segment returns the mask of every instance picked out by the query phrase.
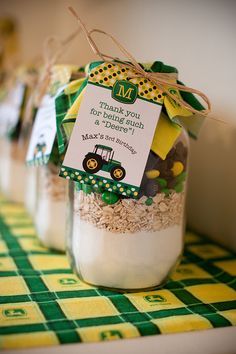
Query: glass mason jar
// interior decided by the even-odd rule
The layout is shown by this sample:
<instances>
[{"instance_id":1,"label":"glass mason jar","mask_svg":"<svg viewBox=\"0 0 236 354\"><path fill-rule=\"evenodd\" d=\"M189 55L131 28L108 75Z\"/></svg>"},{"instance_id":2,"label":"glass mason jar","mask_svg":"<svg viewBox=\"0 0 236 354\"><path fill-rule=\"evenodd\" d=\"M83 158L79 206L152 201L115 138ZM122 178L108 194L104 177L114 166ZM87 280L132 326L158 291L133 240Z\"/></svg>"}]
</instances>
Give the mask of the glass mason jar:
<instances>
[{"instance_id":1,"label":"glass mason jar","mask_svg":"<svg viewBox=\"0 0 236 354\"><path fill-rule=\"evenodd\" d=\"M5 138L1 140L1 165L0 184L0 188L3 194L10 200L16 202L23 202L24 200L25 190L26 186L25 182L26 178L26 169L25 160L26 150L26 146L17 140L12 140Z\"/></svg>"},{"instance_id":2,"label":"glass mason jar","mask_svg":"<svg viewBox=\"0 0 236 354\"><path fill-rule=\"evenodd\" d=\"M58 166L51 163L38 167L38 182L37 199L35 217L35 224L38 238L44 246L61 251L65 251L66 209L66 204L67 182L58 176Z\"/></svg>"},{"instance_id":3,"label":"glass mason jar","mask_svg":"<svg viewBox=\"0 0 236 354\"><path fill-rule=\"evenodd\" d=\"M188 139L186 132L182 132L164 161L154 153L150 151L143 177L138 200L125 197L118 197L110 192L95 193L91 186L83 184L70 182L69 198L70 202L68 230L68 251L72 266L82 280L93 285L114 289L134 291L144 289L149 289L163 284L180 260L183 248L183 238L185 227L185 218L184 213L187 169Z\"/></svg>"}]
</instances>

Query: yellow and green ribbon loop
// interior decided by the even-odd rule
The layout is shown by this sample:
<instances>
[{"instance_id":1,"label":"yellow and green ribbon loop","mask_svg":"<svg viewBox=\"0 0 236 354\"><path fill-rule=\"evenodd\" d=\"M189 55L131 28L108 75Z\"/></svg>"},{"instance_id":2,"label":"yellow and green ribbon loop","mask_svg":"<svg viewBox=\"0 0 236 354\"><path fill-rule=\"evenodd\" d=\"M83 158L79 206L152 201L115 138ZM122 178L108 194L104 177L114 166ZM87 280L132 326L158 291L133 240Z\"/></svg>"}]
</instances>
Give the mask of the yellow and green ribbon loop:
<instances>
[{"instance_id":1,"label":"yellow and green ribbon loop","mask_svg":"<svg viewBox=\"0 0 236 354\"><path fill-rule=\"evenodd\" d=\"M164 159L174 144L184 127L191 137L197 138L199 131L204 120L204 116L200 112L200 111L205 109L192 93L181 91L174 87L172 88L170 83L169 91L176 96L181 98L199 112L199 115L190 111L179 104L169 96L165 94L163 105L162 112L155 131L153 141L151 146L151 150ZM104 62L102 61L97 61L89 64L85 67L86 78L74 81L69 83L62 94L58 97L56 102L57 110L57 119L59 151L64 154L65 148L70 138L86 88L88 81L88 79L90 72ZM178 72L176 68L166 65L159 61L155 61L154 63L148 64L142 64L143 69L148 72L172 73L176 76ZM185 85L173 76L173 82L184 86ZM64 101L64 108L63 106L64 115L61 115L60 110L60 106L62 105Z\"/></svg>"}]
</instances>

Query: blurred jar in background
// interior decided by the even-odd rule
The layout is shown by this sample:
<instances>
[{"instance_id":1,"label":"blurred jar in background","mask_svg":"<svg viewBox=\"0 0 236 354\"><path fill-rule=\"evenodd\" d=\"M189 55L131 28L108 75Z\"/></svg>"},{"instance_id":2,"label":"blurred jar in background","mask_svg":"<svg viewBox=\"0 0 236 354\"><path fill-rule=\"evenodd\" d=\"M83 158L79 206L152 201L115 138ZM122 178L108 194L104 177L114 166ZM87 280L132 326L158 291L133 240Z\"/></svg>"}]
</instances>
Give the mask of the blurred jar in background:
<instances>
[{"instance_id":1,"label":"blurred jar in background","mask_svg":"<svg viewBox=\"0 0 236 354\"><path fill-rule=\"evenodd\" d=\"M26 147L23 141L19 140L20 131L23 117L22 115L26 98L27 90L24 84L18 81L14 83L12 88L10 89L3 102L1 102L0 108L1 130L1 165L0 188L7 198L16 202L23 202L24 197L25 175L25 167L24 160L26 151Z\"/></svg>"},{"instance_id":2,"label":"blurred jar in background","mask_svg":"<svg viewBox=\"0 0 236 354\"><path fill-rule=\"evenodd\" d=\"M67 181L59 177L59 167L51 162L46 165L40 166L38 168L37 200L35 218L35 223L37 234L39 239L45 247L52 248L61 251L65 251L65 236L66 214L66 209Z\"/></svg>"},{"instance_id":3,"label":"blurred jar in background","mask_svg":"<svg viewBox=\"0 0 236 354\"><path fill-rule=\"evenodd\" d=\"M2 154L0 170L1 168L1 178L0 183L3 194L10 200L16 202L23 202L26 185L26 167L24 163L26 151L26 149L20 145L18 141L12 141L8 139L3 139L1 145L1 156Z\"/></svg>"},{"instance_id":4,"label":"blurred jar in background","mask_svg":"<svg viewBox=\"0 0 236 354\"><path fill-rule=\"evenodd\" d=\"M73 87L73 92L67 90L67 86L74 82L74 74L77 74L78 67L70 65L59 66L55 65L52 69L51 83L48 88L46 93L41 102L35 124L38 123L41 128L35 129L41 133L35 137L35 143L33 138L34 132L32 135L32 147L38 146L36 156L34 152L33 160L29 158L33 165L38 165L37 182L37 198L35 218L35 223L38 237L44 246L65 252L66 211L67 182L64 179L59 177L59 168L64 154L59 150L58 139L58 130L55 135L51 134L45 141L42 132L45 120L47 123L46 128L59 124L57 120L61 121L66 114L73 101L72 95L76 96L77 88ZM53 146L49 153L50 157L45 159L47 146ZM60 97L59 104L56 104L58 97ZM55 121L52 120L55 112Z\"/></svg>"},{"instance_id":5,"label":"blurred jar in background","mask_svg":"<svg viewBox=\"0 0 236 354\"><path fill-rule=\"evenodd\" d=\"M16 73L16 78L5 99L0 106L0 118L3 122L2 126L1 153L0 163L1 169L5 173L1 173L0 180L0 187L2 191L8 199L17 202L23 202L25 198L25 194L26 190L32 191L28 189L27 177L25 160L30 133L28 125L24 123L25 118L27 102L31 94L37 79L37 72L34 68L28 67L20 67ZM30 117L30 120L33 116L33 111ZM32 121L30 123L32 127Z\"/></svg>"}]
</instances>

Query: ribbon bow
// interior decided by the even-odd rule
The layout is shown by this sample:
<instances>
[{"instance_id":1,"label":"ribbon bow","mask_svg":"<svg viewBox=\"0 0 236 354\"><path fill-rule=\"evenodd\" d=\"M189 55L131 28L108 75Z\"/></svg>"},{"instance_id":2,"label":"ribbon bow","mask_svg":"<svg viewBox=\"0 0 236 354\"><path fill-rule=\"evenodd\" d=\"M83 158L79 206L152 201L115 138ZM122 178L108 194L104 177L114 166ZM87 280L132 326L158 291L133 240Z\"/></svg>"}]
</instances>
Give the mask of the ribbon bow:
<instances>
[{"instance_id":1,"label":"ribbon bow","mask_svg":"<svg viewBox=\"0 0 236 354\"><path fill-rule=\"evenodd\" d=\"M85 34L90 45L95 54L96 54L104 61L115 61L119 62L119 65L129 66L133 71L133 77L140 77L145 78L149 80L161 89L164 93L178 104L193 113L196 113L205 116L211 111L211 106L210 102L208 98L205 94L198 90L173 82L173 78L177 78L171 73L158 73L146 72L136 60L129 51L128 52L118 40L110 34L102 30L98 29L93 29L88 31L85 25L75 10L71 7L68 7L69 11L74 15L78 22L81 28ZM92 36L95 33L99 33L104 35L110 38L125 56L128 60L128 62L115 58L107 54L101 52L98 47ZM181 91L186 92L197 95L202 98L207 105L207 109L204 109L200 111L195 109L190 105L180 96L175 95L167 88L175 88Z\"/></svg>"}]
</instances>

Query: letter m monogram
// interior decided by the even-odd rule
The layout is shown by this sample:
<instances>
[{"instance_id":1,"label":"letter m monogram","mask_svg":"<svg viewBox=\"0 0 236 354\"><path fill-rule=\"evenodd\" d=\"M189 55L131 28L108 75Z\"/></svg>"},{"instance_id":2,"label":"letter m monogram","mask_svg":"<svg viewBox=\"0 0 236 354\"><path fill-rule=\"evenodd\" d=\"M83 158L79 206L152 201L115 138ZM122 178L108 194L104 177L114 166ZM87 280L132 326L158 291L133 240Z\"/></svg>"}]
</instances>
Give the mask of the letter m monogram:
<instances>
[{"instance_id":1,"label":"letter m monogram","mask_svg":"<svg viewBox=\"0 0 236 354\"><path fill-rule=\"evenodd\" d=\"M134 103L137 97L138 91L138 87L132 83L128 81L124 80L118 80L114 85L112 91L112 98L120 102L130 104Z\"/></svg>"}]
</instances>

